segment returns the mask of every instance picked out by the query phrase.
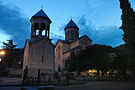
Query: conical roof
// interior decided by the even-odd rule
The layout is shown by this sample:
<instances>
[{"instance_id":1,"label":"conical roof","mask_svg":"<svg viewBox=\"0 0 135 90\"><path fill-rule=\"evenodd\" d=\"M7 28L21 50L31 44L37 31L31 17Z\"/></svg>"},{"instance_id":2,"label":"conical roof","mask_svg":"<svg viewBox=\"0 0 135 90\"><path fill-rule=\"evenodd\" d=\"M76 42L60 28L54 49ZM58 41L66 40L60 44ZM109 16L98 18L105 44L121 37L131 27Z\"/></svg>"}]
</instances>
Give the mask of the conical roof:
<instances>
[{"instance_id":1,"label":"conical roof","mask_svg":"<svg viewBox=\"0 0 135 90\"><path fill-rule=\"evenodd\" d=\"M65 28L65 29L68 28L73 27L79 29L78 27L72 19L71 19Z\"/></svg>"},{"instance_id":2,"label":"conical roof","mask_svg":"<svg viewBox=\"0 0 135 90\"><path fill-rule=\"evenodd\" d=\"M34 15L33 15L31 19L37 17L42 17L47 18L50 22L51 20L50 19L42 9L39 11Z\"/></svg>"}]
</instances>

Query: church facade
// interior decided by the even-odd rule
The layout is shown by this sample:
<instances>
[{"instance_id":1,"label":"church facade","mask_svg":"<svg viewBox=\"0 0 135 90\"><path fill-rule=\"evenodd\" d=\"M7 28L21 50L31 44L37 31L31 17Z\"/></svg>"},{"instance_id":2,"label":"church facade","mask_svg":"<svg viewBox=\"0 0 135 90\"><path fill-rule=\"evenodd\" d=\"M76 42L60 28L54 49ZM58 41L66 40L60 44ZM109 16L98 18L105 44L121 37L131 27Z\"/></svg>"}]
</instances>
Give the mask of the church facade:
<instances>
[{"instance_id":1,"label":"church facade","mask_svg":"<svg viewBox=\"0 0 135 90\"><path fill-rule=\"evenodd\" d=\"M76 25L72 19L71 19L69 23L67 25L64 30L65 30L65 40L58 40L56 44L56 50L55 65L55 70L57 71L62 70L64 69L65 61L66 60L69 58L70 58L70 56L75 54L75 55L79 53L81 49L82 50L87 49L85 48L92 45L92 41L89 37L85 35L81 37L79 37L79 29L77 25Z\"/></svg>"},{"instance_id":2,"label":"church facade","mask_svg":"<svg viewBox=\"0 0 135 90\"><path fill-rule=\"evenodd\" d=\"M41 79L49 78L53 78L54 72L56 71L63 70L64 68L65 62L71 55L76 54L74 55L78 54L81 50L87 49L85 48L92 45L92 40L87 36L86 35L79 37L79 29L72 19L70 21L67 25L64 30L65 32L65 40L58 40L56 44L57 45L53 45L50 38L49 33L50 35L50 25L52 21L50 19L42 9L34 15L32 17L30 20L31 24L31 34L30 39L27 39L25 43L24 51L23 64L23 72L26 67L28 68L28 77L38 77L38 73L40 70L40 75ZM55 54L55 50L56 48L56 52ZM56 53L56 57L55 55Z\"/></svg>"},{"instance_id":3,"label":"church facade","mask_svg":"<svg viewBox=\"0 0 135 90\"><path fill-rule=\"evenodd\" d=\"M50 33L50 26L51 22L50 18L46 15L44 11L42 9L34 15L30 20L31 24L31 34L30 39L27 39L25 45L24 49L23 66L23 71L26 67L27 65L28 69L28 77L36 77L38 76L38 72L40 69L40 77L43 78L46 76L50 78L52 78L54 73L55 63L55 47L52 43L49 35Z\"/></svg>"}]
</instances>

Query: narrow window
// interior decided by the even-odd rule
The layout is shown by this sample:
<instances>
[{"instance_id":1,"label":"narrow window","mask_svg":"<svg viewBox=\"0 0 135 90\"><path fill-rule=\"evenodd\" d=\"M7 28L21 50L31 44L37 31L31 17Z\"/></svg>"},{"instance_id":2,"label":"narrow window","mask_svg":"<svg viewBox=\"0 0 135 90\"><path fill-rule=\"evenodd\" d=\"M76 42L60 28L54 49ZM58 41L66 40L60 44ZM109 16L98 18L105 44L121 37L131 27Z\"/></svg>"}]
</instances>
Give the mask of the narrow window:
<instances>
[{"instance_id":1,"label":"narrow window","mask_svg":"<svg viewBox=\"0 0 135 90\"><path fill-rule=\"evenodd\" d=\"M69 38L69 34L70 32L68 30L68 40Z\"/></svg>"},{"instance_id":2,"label":"narrow window","mask_svg":"<svg viewBox=\"0 0 135 90\"><path fill-rule=\"evenodd\" d=\"M42 33L43 36L45 36L45 30L43 30Z\"/></svg>"},{"instance_id":3,"label":"narrow window","mask_svg":"<svg viewBox=\"0 0 135 90\"><path fill-rule=\"evenodd\" d=\"M38 35L39 33L39 24L37 23L35 23L34 26L35 35Z\"/></svg>"},{"instance_id":4,"label":"narrow window","mask_svg":"<svg viewBox=\"0 0 135 90\"><path fill-rule=\"evenodd\" d=\"M42 57L42 63L43 61L43 55Z\"/></svg>"},{"instance_id":5,"label":"narrow window","mask_svg":"<svg viewBox=\"0 0 135 90\"><path fill-rule=\"evenodd\" d=\"M60 62L60 52L58 52L58 59Z\"/></svg>"},{"instance_id":6,"label":"narrow window","mask_svg":"<svg viewBox=\"0 0 135 90\"><path fill-rule=\"evenodd\" d=\"M36 30L36 35L38 35L39 34L39 30Z\"/></svg>"},{"instance_id":7,"label":"narrow window","mask_svg":"<svg viewBox=\"0 0 135 90\"><path fill-rule=\"evenodd\" d=\"M58 72L60 72L61 71L60 66L59 64L58 66Z\"/></svg>"},{"instance_id":8,"label":"narrow window","mask_svg":"<svg viewBox=\"0 0 135 90\"><path fill-rule=\"evenodd\" d=\"M73 40L74 38L74 33L75 32L71 31L71 36Z\"/></svg>"}]
</instances>

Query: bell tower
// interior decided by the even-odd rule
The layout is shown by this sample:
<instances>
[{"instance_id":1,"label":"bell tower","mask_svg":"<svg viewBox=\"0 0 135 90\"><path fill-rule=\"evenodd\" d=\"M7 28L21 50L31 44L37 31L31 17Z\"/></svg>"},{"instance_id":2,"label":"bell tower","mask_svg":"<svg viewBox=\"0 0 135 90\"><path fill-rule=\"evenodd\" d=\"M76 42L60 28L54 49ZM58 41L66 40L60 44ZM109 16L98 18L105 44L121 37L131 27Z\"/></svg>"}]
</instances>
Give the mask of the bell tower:
<instances>
[{"instance_id":1,"label":"bell tower","mask_svg":"<svg viewBox=\"0 0 135 90\"><path fill-rule=\"evenodd\" d=\"M50 19L42 9L34 15L32 17L30 20L31 24L31 35L30 39L45 38L49 39L50 28L51 20Z\"/></svg>"},{"instance_id":2,"label":"bell tower","mask_svg":"<svg viewBox=\"0 0 135 90\"><path fill-rule=\"evenodd\" d=\"M40 76L41 80L48 80L49 77L51 79L53 79L54 72L55 68L54 62L55 58L55 47L51 41L50 36L49 38L50 28L51 21L50 19L45 13L42 9L41 10L36 13L36 14L32 16L30 20L31 24L31 34L30 39L27 39L25 45L24 49L23 64L23 69L24 71L27 65L28 71L27 76L30 77L36 77ZM48 77L48 78L44 78L47 77Z\"/></svg>"},{"instance_id":3,"label":"bell tower","mask_svg":"<svg viewBox=\"0 0 135 90\"><path fill-rule=\"evenodd\" d=\"M75 40L79 38L79 29L77 25L76 25L72 19L71 19L69 23L67 25L64 30L65 30L65 40Z\"/></svg>"}]
</instances>

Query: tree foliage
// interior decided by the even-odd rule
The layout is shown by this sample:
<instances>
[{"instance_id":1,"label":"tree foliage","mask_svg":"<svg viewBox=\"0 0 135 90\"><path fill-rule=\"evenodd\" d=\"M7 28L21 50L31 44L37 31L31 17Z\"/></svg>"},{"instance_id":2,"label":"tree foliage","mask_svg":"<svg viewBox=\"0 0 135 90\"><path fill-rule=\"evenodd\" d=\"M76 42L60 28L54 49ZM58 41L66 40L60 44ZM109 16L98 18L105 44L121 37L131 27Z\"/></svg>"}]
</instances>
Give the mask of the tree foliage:
<instances>
[{"instance_id":1,"label":"tree foliage","mask_svg":"<svg viewBox=\"0 0 135 90\"><path fill-rule=\"evenodd\" d=\"M128 53L127 56L129 61L128 62L128 67L134 74L135 76L135 54L134 56L135 50L135 46L134 48L135 44L135 13L131 7L130 2L129 4L129 0L119 0L120 2L120 7L122 11L122 15L121 17L122 21L122 25L121 28L124 32L123 39L124 40L126 44L126 48Z\"/></svg>"},{"instance_id":2,"label":"tree foliage","mask_svg":"<svg viewBox=\"0 0 135 90\"><path fill-rule=\"evenodd\" d=\"M67 60L66 59L65 69L69 71L77 71L79 72L84 71L88 71L90 69L95 69L105 71L109 70L110 66L110 63L113 62L113 58L110 56L111 55L109 54L113 52L113 48L109 46L101 45L94 45L87 48L87 49L80 52L79 54L72 56Z\"/></svg>"},{"instance_id":3,"label":"tree foliage","mask_svg":"<svg viewBox=\"0 0 135 90\"><path fill-rule=\"evenodd\" d=\"M15 50L15 47L18 45L13 44L13 40L9 39L11 40L7 40L7 42L3 42L3 48L5 52L5 54L3 58L5 62L6 62L8 67L12 67L16 68L19 67L18 64L19 59L18 55Z\"/></svg>"},{"instance_id":4,"label":"tree foliage","mask_svg":"<svg viewBox=\"0 0 135 90\"><path fill-rule=\"evenodd\" d=\"M4 44L3 48L6 49L13 49L17 46L19 45L14 45L13 42L13 40L9 39L11 40L6 40L9 42L5 43L7 42L3 42L3 46Z\"/></svg>"}]
</instances>

